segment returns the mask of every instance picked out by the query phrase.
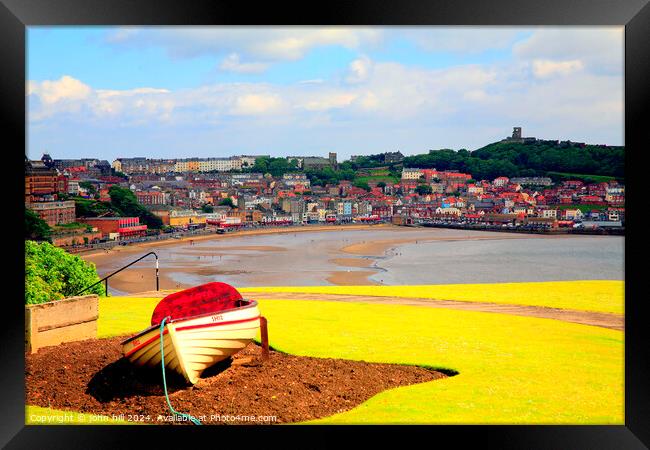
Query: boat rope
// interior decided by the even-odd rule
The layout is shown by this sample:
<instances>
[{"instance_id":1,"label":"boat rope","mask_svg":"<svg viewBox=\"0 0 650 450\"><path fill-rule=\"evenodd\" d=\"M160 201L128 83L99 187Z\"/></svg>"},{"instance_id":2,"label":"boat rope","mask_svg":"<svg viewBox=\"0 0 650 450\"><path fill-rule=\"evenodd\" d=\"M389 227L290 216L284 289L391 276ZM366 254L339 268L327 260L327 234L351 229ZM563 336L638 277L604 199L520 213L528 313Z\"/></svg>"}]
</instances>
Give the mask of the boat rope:
<instances>
[{"instance_id":1,"label":"boat rope","mask_svg":"<svg viewBox=\"0 0 650 450\"><path fill-rule=\"evenodd\" d=\"M172 413L179 416L186 418L196 425L202 425L202 423L196 418L188 414L177 412L172 406L169 399L166 381L165 367L164 358L164 330L165 322L169 317L165 317L161 322L160 331L160 343L161 361L163 382L165 397L169 408Z\"/></svg>"}]
</instances>

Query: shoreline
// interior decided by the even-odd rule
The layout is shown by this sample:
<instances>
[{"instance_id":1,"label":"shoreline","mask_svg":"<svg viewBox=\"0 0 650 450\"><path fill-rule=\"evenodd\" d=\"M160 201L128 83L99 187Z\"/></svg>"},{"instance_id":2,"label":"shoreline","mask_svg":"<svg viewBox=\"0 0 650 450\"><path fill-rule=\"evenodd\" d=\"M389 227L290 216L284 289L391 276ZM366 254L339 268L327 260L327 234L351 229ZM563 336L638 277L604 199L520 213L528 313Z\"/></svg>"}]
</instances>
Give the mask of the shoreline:
<instances>
[{"instance_id":1,"label":"shoreline","mask_svg":"<svg viewBox=\"0 0 650 450\"><path fill-rule=\"evenodd\" d=\"M255 230L219 235L209 235L140 243L113 250L81 254L82 259L102 266L100 278L118 268L109 266L113 259L125 256L147 247L176 245L180 247L192 240L198 241L219 240L250 236L329 231L362 230L384 230L393 238L345 243L338 241L328 250L331 255L320 272L321 284L369 286L385 284L376 275L387 270L378 265L386 259L400 254L399 247L412 244L440 242L524 239L557 239L577 236L559 235L554 236L502 233L491 235L433 236L424 229L420 229L424 233L413 233L413 228L394 226L390 224L362 225L286 228ZM262 273L255 277L247 266L233 267L229 270L225 266L185 261L180 263L180 267L163 267L159 274L160 290L176 290L188 288L199 283L204 276L207 283L220 275L228 277L241 275L245 287L277 285L278 277L283 280L287 275ZM260 245L254 242L249 245L234 244L228 245L226 240L223 246L209 244L197 247L186 246L176 254L196 256L197 261L216 257L216 262L230 255L230 251L251 251L251 254L236 253L238 258L255 258L256 254L282 253L295 250L289 244L285 247L276 245ZM118 296L153 290L155 286L155 271L153 267L134 266L109 279L109 288L114 289L113 295ZM410 232L410 237L400 237L401 232ZM171 274L178 274L179 281L172 278ZM195 276L188 279L184 274ZM195 275L200 275L198 283Z\"/></svg>"},{"instance_id":2,"label":"shoreline","mask_svg":"<svg viewBox=\"0 0 650 450\"><path fill-rule=\"evenodd\" d=\"M385 256L386 252L391 246L423 242L440 242L467 241L519 239L553 239L571 237L577 237L563 234L553 235L549 235L514 233L503 232L504 236L477 236L455 237L433 237L398 239L392 239L381 241L365 242L349 245L339 250L346 253L359 256L380 257Z\"/></svg>"},{"instance_id":3,"label":"shoreline","mask_svg":"<svg viewBox=\"0 0 650 450\"><path fill-rule=\"evenodd\" d=\"M116 253L128 253L130 250L155 246L163 246L170 245L192 241L216 240L227 239L233 237L251 236L303 232L329 232L349 230L359 230L397 228L399 227L391 224L378 224L374 225L327 225L273 228L237 231L224 234L210 234L195 236L185 236L178 239L173 238L143 242L138 242L123 246L118 245L110 249L101 249L103 250L91 249L74 254L81 257L93 257L99 255L108 255Z\"/></svg>"}]
</instances>

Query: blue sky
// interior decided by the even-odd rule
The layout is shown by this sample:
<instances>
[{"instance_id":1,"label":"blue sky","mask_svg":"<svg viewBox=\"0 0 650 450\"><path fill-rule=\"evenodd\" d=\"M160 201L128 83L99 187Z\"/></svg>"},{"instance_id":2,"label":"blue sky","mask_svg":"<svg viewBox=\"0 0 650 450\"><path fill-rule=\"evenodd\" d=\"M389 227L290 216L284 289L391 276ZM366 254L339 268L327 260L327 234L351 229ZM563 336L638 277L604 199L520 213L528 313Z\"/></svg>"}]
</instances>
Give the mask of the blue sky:
<instances>
[{"instance_id":1,"label":"blue sky","mask_svg":"<svg viewBox=\"0 0 650 450\"><path fill-rule=\"evenodd\" d=\"M339 153L339 160L353 155L399 150L406 154L421 153L433 148L475 149L509 135L513 126L523 126L524 135L616 145L623 145L623 27L333 27L29 27L27 41L28 156L38 158L46 151L56 158L95 157L203 157L254 154L286 155Z\"/></svg>"}]
</instances>

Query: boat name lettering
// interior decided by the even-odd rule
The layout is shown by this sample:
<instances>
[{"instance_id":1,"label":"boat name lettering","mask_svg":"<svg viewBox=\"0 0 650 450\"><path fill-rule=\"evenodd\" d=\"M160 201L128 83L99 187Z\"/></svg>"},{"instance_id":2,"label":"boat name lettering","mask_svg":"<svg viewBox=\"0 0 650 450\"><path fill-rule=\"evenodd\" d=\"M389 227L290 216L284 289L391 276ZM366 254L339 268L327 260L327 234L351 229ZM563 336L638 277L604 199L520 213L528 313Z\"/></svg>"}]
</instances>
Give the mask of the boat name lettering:
<instances>
[{"instance_id":1,"label":"boat name lettering","mask_svg":"<svg viewBox=\"0 0 650 450\"><path fill-rule=\"evenodd\" d=\"M223 316L221 315L214 315L216 316L212 316L212 321L215 322L223 320Z\"/></svg>"}]
</instances>

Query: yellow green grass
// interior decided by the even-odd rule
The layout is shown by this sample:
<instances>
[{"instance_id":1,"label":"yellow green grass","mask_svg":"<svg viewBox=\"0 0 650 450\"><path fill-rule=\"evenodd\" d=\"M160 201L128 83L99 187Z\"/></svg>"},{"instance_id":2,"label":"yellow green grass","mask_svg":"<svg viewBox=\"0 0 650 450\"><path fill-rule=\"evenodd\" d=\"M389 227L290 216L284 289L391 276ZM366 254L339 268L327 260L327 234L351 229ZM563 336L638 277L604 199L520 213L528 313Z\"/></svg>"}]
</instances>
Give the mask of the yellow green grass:
<instances>
[{"instance_id":1,"label":"yellow green grass","mask_svg":"<svg viewBox=\"0 0 650 450\"><path fill-rule=\"evenodd\" d=\"M434 300L451 300L537 306L621 314L624 314L624 282L613 280L590 280L584 281L533 282L517 283L426 285L398 286L333 286L241 288L241 292L257 291L334 294L428 298Z\"/></svg>"},{"instance_id":2,"label":"yellow green grass","mask_svg":"<svg viewBox=\"0 0 650 450\"><path fill-rule=\"evenodd\" d=\"M151 315L156 305L160 302L161 298L118 297L110 297L106 298L100 298L99 306L98 337L103 338L128 334L133 334L142 330L150 326Z\"/></svg>"},{"instance_id":3,"label":"yellow green grass","mask_svg":"<svg viewBox=\"0 0 650 450\"><path fill-rule=\"evenodd\" d=\"M441 380L385 391L350 411L316 421L320 423L424 423L447 424L473 423L492 424L623 424L624 360L624 334L619 331L552 320L487 313L411 306L298 300L260 300L261 312L268 318L271 345L278 350L299 355L403 364L412 364L458 371L458 375ZM103 337L136 332L148 326L151 312L159 299L113 297L100 299L99 336Z\"/></svg>"}]
</instances>

